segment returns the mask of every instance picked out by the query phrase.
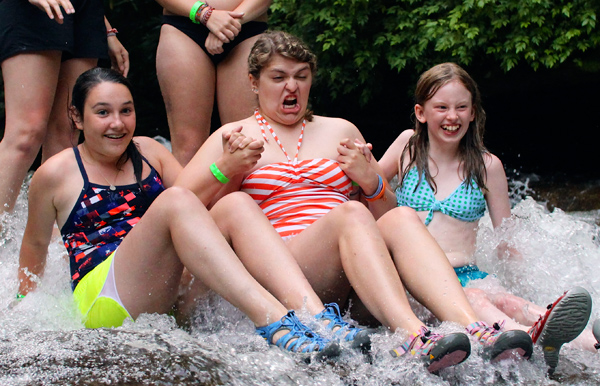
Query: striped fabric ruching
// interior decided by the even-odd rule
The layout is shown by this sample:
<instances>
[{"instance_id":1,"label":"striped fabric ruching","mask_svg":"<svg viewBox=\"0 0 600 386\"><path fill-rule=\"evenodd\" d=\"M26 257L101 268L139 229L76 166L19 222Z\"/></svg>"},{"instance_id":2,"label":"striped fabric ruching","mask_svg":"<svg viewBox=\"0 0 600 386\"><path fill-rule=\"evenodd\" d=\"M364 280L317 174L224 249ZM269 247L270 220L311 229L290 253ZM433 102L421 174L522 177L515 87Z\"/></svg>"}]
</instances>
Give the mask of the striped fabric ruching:
<instances>
[{"instance_id":1,"label":"striped fabric ruching","mask_svg":"<svg viewBox=\"0 0 600 386\"><path fill-rule=\"evenodd\" d=\"M241 190L249 194L259 205L279 234L283 237L293 236L299 233L321 217L337 206L347 201L351 188L351 181L334 160L320 158L301 161L294 165L287 163L277 163L264 166L250 174L242 183Z\"/></svg>"}]
</instances>

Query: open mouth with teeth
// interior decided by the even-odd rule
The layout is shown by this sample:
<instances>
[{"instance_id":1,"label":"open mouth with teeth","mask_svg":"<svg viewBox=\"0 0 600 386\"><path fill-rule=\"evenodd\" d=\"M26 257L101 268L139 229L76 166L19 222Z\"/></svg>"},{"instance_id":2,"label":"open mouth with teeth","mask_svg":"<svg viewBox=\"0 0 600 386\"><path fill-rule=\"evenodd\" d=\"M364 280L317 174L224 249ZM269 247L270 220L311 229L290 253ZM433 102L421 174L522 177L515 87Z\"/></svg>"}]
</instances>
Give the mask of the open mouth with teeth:
<instances>
[{"instance_id":1,"label":"open mouth with teeth","mask_svg":"<svg viewBox=\"0 0 600 386\"><path fill-rule=\"evenodd\" d=\"M120 139L126 136L124 135L126 134L108 134L104 136L111 139Z\"/></svg>"},{"instance_id":2,"label":"open mouth with teeth","mask_svg":"<svg viewBox=\"0 0 600 386\"><path fill-rule=\"evenodd\" d=\"M441 127L444 131L451 132L455 132L459 130L460 126L461 125L444 125Z\"/></svg>"}]
</instances>

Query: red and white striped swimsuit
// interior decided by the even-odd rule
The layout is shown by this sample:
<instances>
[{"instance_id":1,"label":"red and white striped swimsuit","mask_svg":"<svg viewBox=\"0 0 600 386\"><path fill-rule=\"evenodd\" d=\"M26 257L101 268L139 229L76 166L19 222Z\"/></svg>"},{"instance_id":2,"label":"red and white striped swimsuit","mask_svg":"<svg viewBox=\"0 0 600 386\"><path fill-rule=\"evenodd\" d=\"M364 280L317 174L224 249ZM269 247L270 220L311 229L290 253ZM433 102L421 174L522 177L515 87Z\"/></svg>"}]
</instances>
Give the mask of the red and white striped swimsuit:
<instances>
[{"instance_id":1,"label":"red and white striped swimsuit","mask_svg":"<svg viewBox=\"0 0 600 386\"><path fill-rule=\"evenodd\" d=\"M336 161L329 159L322 158L297 161L299 151L301 146L305 123L303 123L295 158L293 162L280 142L272 128L256 110L255 115L260 126L264 139L269 142L263 127L267 127L289 161L266 165L254 171L243 180L241 190L249 194L259 205L281 237L285 238L296 235L337 206L349 200L349 195L352 189L351 181L341 169Z\"/></svg>"}]
</instances>

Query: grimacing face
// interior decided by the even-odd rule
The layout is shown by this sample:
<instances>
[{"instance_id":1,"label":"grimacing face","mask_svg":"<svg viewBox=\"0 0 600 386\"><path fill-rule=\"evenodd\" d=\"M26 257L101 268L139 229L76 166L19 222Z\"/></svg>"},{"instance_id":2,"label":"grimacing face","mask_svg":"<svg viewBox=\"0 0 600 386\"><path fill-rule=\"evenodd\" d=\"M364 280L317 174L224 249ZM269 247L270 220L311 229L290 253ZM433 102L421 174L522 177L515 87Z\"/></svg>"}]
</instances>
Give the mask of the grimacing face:
<instances>
[{"instance_id":1,"label":"grimacing face","mask_svg":"<svg viewBox=\"0 0 600 386\"><path fill-rule=\"evenodd\" d=\"M250 75L252 87L258 95L260 110L267 119L286 125L292 125L303 119L308 107L308 102L312 80L312 72L309 64L275 54L262 70L259 80Z\"/></svg>"}]
</instances>

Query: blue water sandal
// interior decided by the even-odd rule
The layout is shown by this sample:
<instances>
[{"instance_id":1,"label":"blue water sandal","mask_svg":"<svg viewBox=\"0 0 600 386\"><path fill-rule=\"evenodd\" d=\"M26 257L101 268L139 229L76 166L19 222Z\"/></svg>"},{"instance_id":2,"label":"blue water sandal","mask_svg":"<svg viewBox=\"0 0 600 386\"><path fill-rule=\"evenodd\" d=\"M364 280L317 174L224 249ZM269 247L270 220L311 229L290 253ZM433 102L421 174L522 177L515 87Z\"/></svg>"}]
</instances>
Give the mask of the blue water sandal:
<instances>
[{"instance_id":1,"label":"blue water sandal","mask_svg":"<svg viewBox=\"0 0 600 386\"><path fill-rule=\"evenodd\" d=\"M326 326L328 330L333 330L337 328L333 336L333 339L338 341L343 340L351 343L352 348L358 348L367 353L371 347L370 335L377 331L374 329L361 329L343 320L340 312L339 307L336 303L330 303L325 305L325 309L319 314L315 315L315 319L330 321Z\"/></svg>"},{"instance_id":2,"label":"blue water sandal","mask_svg":"<svg viewBox=\"0 0 600 386\"><path fill-rule=\"evenodd\" d=\"M256 332L266 340L270 345L274 344L279 347L292 352L308 354L317 353L316 358L323 359L336 357L340 355L340 349L338 344L322 337L318 335L301 323L293 311L290 311L278 321L263 327L257 327ZM279 338L276 342L273 343L273 337L278 331L286 331L287 329L288 333Z\"/></svg>"}]
</instances>

